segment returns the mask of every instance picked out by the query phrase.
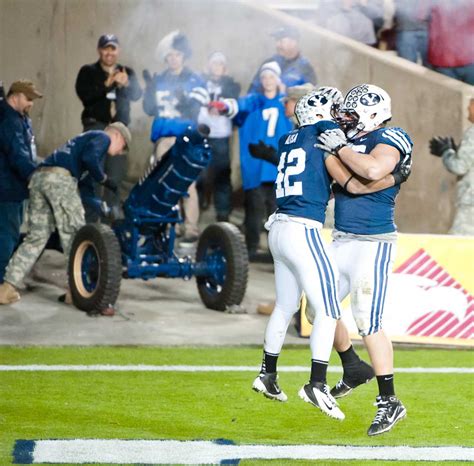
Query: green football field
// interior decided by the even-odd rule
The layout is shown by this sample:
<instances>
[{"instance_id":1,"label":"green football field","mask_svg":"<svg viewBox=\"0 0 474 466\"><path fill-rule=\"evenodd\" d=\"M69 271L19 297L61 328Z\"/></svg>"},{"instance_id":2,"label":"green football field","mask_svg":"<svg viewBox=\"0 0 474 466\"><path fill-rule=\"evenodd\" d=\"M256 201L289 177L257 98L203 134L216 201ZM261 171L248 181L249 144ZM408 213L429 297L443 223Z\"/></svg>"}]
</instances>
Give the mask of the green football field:
<instances>
[{"instance_id":1,"label":"green football field","mask_svg":"<svg viewBox=\"0 0 474 466\"><path fill-rule=\"evenodd\" d=\"M18 440L78 439L211 440L223 439L237 445L362 446L390 447L397 446L430 447L445 446L474 447L473 413L474 377L473 372L459 372L459 368L473 368L473 351L450 349L395 349L396 368L420 368L421 372L399 373L395 376L397 394L406 406L409 415L391 431L377 437L367 437L366 431L375 414L374 401L378 387L374 381L357 389L348 397L339 401L346 418L343 422L328 418L315 408L299 399L297 392L309 377L310 352L307 348L296 347L284 348L278 364L290 370L280 372L280 385L290 398L286 403L271 401L252 391L250 387L257 371L253 369L231 370L223 366L260 366L261 349L254 347L205 348L119 347L73 347L35 348L0 347L0 465L12 464ZM239 464L394 464L416 464L409 461L386 462L379 460L313 460L281 459L269 460L243 459ZM37 367L23 370L30 365L60 365L62 370L41 370ZM339 379L340 372L330 371L328 381L331 386ZM130 366L125 370L104 370L104 365ZM430 369L455 368L451 373L430 373ZM217 366L212 370L196 371L194 366ZM337 355L329 363L334 367L340 367ZM308 370L289 371L295 366L306 366ZM91 461L83 464L113 464L104 462ZM21 366L15 370L6 370L5 366ZM368 358L364 350L358 350L361 356ZM432 461L421 464L437 464L435 456ZM158 365L162 370L149 370ZM162 369L169 365L181 367ZM200 463L198 453L194 462ZM461 464L447 461L442 464Z\"/></svg>"}]
</instances>

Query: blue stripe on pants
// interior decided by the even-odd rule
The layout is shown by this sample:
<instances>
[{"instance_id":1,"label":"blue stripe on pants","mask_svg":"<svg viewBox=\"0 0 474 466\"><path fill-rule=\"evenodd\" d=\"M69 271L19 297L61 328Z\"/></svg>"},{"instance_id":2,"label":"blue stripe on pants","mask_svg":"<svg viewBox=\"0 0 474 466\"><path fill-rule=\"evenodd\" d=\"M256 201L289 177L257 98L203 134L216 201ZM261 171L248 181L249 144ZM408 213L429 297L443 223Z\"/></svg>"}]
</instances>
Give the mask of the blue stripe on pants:
<instances>
[{"instance_id":1,"label":"blue stripe on pants","mask_svg":"<svg viewBox=\"0 0 474 466\"><path fill-rule=\"evenodd\" d=\"M388 266L390 262L391 254L391 244L387 243L379 243L374 266L374 286L369 330L368 334L376 333L379 330L383 312L383 307L385 299L387 284Z\"/></svg>"},{"instance_id":2,"label":"blue stripe on pants","mask_svg":"<svg viewBox=\"0 0 474 466\"><path fill-rule=\"evenodd\" d=\"M312 237L317 251L324 268L326 275L326 281L329 285L329 299L331 307L331 313L334 319L339 319L341 315L341 311L339 306L339 302L337 296L337 285L332 265L328 257L322 241L318 230L312 230Z\"/></svg>"},{"instance_id":3,"label":"blue stripe on pants","mask_svg":"<svg viewBox=\"0 0 474 466\"><path fill-rule=\"evenodd\" d=\"M374 315L376 311L376 302L378 286L378 273L377 273L380 256L380 254L382 243L378 243L376 256L374 264L374 286L373 290L372 303L370 317L370 325L368 334L371 334L374 324Z\"/></svg>"},{"instance_id":4,"label":"blue stripe on pants","mask_svg":"<svg viewBox=\"0 0 474 466\"><path fill-rule=\"evenodd\" d=\"M305 234L308 246L310 250L317 268L322 293L325 307L325 312L327 316L332 317L334 317L329 315L328 310L329 309L328 302L325 290L325 285L323 281L323 277L319 263L315 254L312 247L312 244L309 237L308 231L305 227Z\"/></svg>"},{"instance_id":5,"label":"blue stripe on pants","mask_svg":"<svg viewBox=\"0 0 474 466\"><path fill-rule=\"evenodd\" d=\"M383 292L380 305L380 311L375 331L376 332L380 330L382 326L382 315L384 310L385 300L387 292L388 286L388 280L389 268L391 260L392 248L393 244L388 244L388 251L386 261L385 261L383 273L384 273L384 285Z\"/></svg>"}]
</instances>

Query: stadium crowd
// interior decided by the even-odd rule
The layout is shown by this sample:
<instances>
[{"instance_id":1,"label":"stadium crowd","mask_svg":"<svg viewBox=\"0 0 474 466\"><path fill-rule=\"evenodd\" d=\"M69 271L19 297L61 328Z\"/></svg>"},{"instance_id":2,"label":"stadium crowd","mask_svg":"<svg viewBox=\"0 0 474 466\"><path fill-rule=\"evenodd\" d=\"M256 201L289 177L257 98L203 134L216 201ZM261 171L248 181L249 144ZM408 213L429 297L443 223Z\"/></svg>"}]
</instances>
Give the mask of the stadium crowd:
<instances>
[{"instance_id":1,"label":"stadium crowd","mask_svg":"<svg viewBox=\"0 0 474 466\"><path fill-rule=\"evenodd\" d=\"M368 45L397 53L400 57L425 66L435 71L470 84L474 86L474 47L472 39L474 16L474 3L470 0L334 0L317 0L314 4L313 13L306 13L300 16L312 23Z\"/></svg>"}]
</instances>

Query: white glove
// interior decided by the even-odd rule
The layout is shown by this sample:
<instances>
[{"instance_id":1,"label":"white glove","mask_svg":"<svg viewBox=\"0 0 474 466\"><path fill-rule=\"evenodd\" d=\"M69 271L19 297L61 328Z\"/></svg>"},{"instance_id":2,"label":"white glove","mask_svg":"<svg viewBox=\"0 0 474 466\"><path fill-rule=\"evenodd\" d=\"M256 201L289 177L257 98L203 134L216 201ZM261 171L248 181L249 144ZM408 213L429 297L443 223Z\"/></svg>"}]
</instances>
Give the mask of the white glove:
<instances>
[{"instance_id":1,"label":"white glove","mask_svg":"<svg viewBox=\"0 0 474 466\"><path fill-rule=\"evenodd\" d=\"M335 129L327 130L320 134L318 138L320 144L316 144L316 146L324 151L337 155L340 149L341 149L347 145L347 139L345 134L340 128Z\"/></svg>"},{"instance_id":2,"label":"white glove","mask_svg":"<svg viewBox=\"0 0 474 466\"><path fill-rule=\"evenodd\" d=\"M195 100L201 104L202 106L206 106L208 105L210 101L210 97L208 92L206 88L200 87L196 87L191 90L189 94L189 98L191 98Z\"/></svg>"},{"instance_id":3,"label":"white glove","mask_svg":"<svg viewBox=\"0 0 474 466\"><path fill-rule=\"evenodd\" d=\"M230 98L226 98L222 99L228 107L227 117L232 118L236 116L239 111L238 101L236 99Z\"/></svg>"}]
</instances>

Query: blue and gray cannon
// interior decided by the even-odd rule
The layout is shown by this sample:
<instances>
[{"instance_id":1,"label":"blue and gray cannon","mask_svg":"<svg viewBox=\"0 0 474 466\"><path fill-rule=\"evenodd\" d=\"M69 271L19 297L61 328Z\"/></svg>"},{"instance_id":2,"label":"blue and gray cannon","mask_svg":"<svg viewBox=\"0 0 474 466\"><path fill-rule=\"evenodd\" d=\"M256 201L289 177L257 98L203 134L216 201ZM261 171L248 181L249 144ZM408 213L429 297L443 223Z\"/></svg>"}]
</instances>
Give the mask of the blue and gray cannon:
<instances>
[{"instance_id":1,"label":"blue and gray cannon","mask_svg":"<svg viewBox=\"0 0 474 466\"><path fill-rule=\"evenodd\" d=\"M160 277L189 279L195 276L200 296L206 307L221 311L240 305L245 294L248 275L248 256L243 236L233 224L222 222L209 225L201 234L194 259L188 256L181 257L175 252L176 225L183 222L177 204L210 161L210 150L204 136L209 129L205 127L199 131L189 131L177 140L175 144L163 157L133 188L123 206L124 213L123 218L113 221L110 227L104 224L88 224L79 230L74 239L70 255L68 270L70 287L74 304L79 308L90 313L95 313L114 304L118 298L122 278L140 278L146 280Z\"/></svg>"}]
</instances>

